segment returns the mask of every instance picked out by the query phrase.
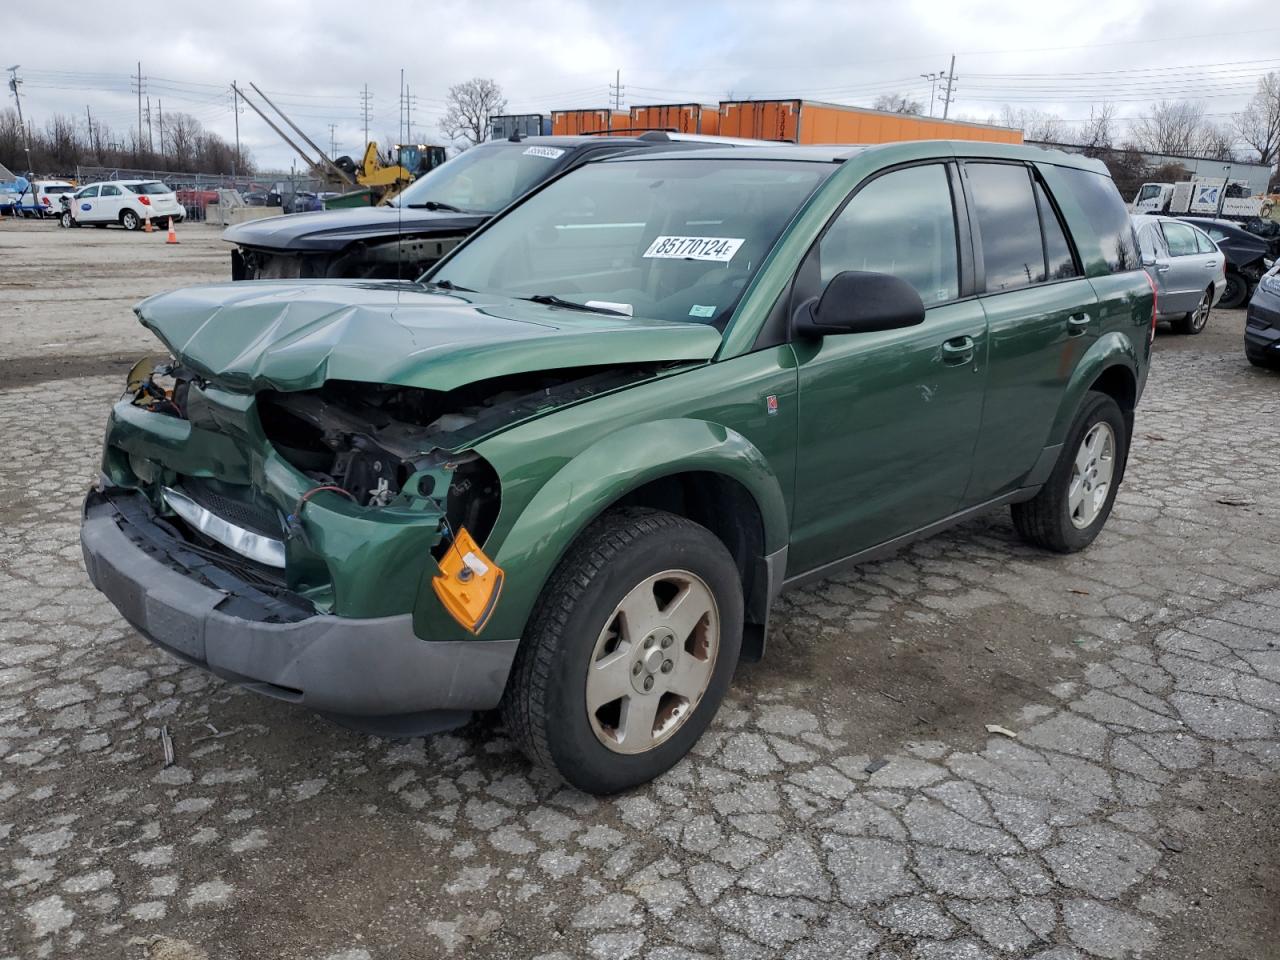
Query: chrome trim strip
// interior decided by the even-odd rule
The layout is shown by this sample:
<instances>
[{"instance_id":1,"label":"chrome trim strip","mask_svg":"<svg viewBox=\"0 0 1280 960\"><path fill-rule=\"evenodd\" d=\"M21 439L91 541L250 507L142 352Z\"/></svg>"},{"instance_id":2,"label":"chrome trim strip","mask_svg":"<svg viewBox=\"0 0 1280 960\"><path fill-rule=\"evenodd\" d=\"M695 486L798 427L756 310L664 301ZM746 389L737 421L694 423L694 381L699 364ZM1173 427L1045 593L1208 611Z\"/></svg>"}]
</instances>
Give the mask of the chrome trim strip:
<instances>
[{"instance_id":1,"label":"chrome trim strip","mask_svg":"<svg viewBox=\"0 0 1280 960\"><path fill-rule=\"evenodd\" d=\"M180 491L164 486L162 490L165 501L184 521L207 536L237 553L262 564L283 569L285 565L285 546L284 541L270 538L235 525L211 512Z\"/></svg>"}]
</instances>

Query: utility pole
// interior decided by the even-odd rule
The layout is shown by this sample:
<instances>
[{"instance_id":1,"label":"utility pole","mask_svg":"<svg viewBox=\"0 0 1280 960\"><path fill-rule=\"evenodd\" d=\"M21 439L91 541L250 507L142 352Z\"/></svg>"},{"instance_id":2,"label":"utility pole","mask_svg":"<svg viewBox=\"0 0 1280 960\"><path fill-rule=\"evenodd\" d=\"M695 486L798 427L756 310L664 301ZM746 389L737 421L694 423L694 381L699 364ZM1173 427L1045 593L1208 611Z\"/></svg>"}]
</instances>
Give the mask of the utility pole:
<instances>
[{"instance_id":1,"label":"utility pole","mask_svg":"<svg viewBox=\"0 0 1280 960\"><path fill-rule=\"evenodd\" d=\"M96 155L98 151L95 146L94 128L89 105L86 103L86 113L88 132L88 140L90 148Z\"/></svg>"},{"instance_id":2,"label":"utility pole","mask_svg":"<svg viewBox=\"0 0 1280 960\"><path fill-rule=\"evenodd\" d=\"M944 101L944 108L943 119L948 119L949 108L954 99L953 89L955 78L955 56L954 53L951 57L949 70L947 75L946 90Z\"/></svg>"},{"instance_id":3,"label":"utility pole","mask_svg":"<svg viewBox=\"0 0 1280 960\"><path fill-rule=\"evenodd\" d=\"M404 123L405 91L404 71L403 67L400 72L400 88L399 92L400 104L400 117L398 129L398 133L403 143L407 138L403 137Z\"/></svg>"},{"instance_id":4,"label":"utility pole","mask_svg":"<svg viewBox=\"0 0 1280 960\"><path fill-rule=\"evenodd\" d=\"M366 83L361 97L366 149L370 141L369 132L369 120L371 97Z\"/></svg>"},{"instance_id":5,"label":"utility pole","mask_svg":"<svg viewBox=\"0 0 1280 960\"><path fill-rule=\"evenodd\" d=\"M929 112L929 116L933 117L934 111L936 88L937 81L947 74L940 71L937 72L923 73L919 75L930 82L931 86L931 94Z\"/></svg>"},{"instance_id":6,"label":"utility pole","mask_svg":"<svg viewBox=\"0 0 1280 960\"><path fill-rule=\"evenodd\" d=\"M154 143L151 105L149 95L146 100L145 116L146 120L148 141L148 153L155 154Z\"/></svg>"},{"instance_id":7,"label":"utility pole","mask_svg":"<svg viewBox=\"0 0 1280 960\"><path fill-rule=\"evenodd\" d=\"M164 143L163 116L161 99L159 97L157 101L158 125L159 133L160 154L163 156L165 152Z\"/></svg>"},{"instance_id":8,"label":"utility pole","mask_svg":"<svg viewBox=\"0 0 1280 960\"><path fill-rule=\"evenodd\" d=\"M8 68L10 74L9 87L13 94L16 102L20 126L23 132L23 141L27 164L27 173L32 171L30 152L30 134L23 118L19 88L23 81L16 75L20 65L15 65Z\"/></svg>"},{"instance_id":9,"label":"utility pole","mask_svg":"<svg viewBox=\"0 0 1280 960\"><path fill-rule=\"evenodd\" d=\"M235 127L235 151L236 165L237 169L242 168L241 159L241 153L239 127L239 117L240 109L238 104L239 94L235 81L232 81L233 101L233 108Z\"/></svg>"},{"instance_id":10,"label":"utility pole","mask_svg":"<svg viewBox=\"0 0 1280 960\"><path fill-rule=\"evenodd\" d=\"M138 62L136 82L138 126L136 153L141 152L142 140L142 107L143 85L140 62Z\"/></svg>"},{"instance_id":11,"label":"utility pole","mask_svg":"<svg viewBox=\"0 0 1280 960\"><path fill-rule=\"evenodd\" d=\"M610 95L613 99L613 110L618 111L621 107L621 102L625 89L620 80L620 69L615 72L615 82L609 85Z\"/></svg>"},{"instance_id":12,"label":"utility pole","mask_svg":"<svg viewBox=\"0 0 1280 960\"><path fill-rule=\"evenodd\" d=\"M332 158L336 156L337 152L336 129L336 125L332 123L328 125L330 133L330 157Z\"/></svg>"}]
</instances>

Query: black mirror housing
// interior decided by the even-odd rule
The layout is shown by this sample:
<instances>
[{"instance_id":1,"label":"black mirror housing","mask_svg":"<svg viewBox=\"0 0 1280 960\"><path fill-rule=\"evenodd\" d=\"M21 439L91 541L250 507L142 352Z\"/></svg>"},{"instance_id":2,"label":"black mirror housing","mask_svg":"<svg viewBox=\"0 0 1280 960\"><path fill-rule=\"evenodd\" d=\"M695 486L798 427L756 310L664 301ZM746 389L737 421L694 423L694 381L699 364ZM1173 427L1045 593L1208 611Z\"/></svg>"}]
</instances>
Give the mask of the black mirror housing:
<instances>
[{"instance_id":1,"label":"black mirror housing","mask_svg":"<svg viewBox=\"0 0 1280 960\"><path fill-rule=\"evenodd\" d=\"M795 333L805 337L816 337L897 329L921 324L925 317L925 307L917 291L901 278L883 273L856 271L844 271L831 278L820 298L800 306L794 321Z\"/></svg>"}]
</instances>

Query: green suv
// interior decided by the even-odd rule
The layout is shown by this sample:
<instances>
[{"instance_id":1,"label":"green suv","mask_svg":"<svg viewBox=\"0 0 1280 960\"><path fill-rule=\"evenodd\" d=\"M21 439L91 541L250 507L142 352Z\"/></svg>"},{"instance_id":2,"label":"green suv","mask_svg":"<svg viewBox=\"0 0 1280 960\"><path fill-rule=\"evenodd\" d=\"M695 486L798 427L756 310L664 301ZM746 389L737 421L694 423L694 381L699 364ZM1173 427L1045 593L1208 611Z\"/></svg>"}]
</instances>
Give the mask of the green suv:
<instances>
[{"instance_id":1,"label":"green suv","mask_svg":"<svg viewBox=\"0 0 1280 960\"><path fill-rule=\"evenodd\" d=\"M923 142L862 148L764 147L645 154L587 164L547 183L491 222L418 281L268 281L196 287L147 299L136 310L170 355L139 363L109 418L101 478L86 500L81 539L90 578L154 644L232 681L365 730L401 736L444 729L498 706L525 752L586 791L614 792L657 776L686 753L712 720L740 660L762 657L772 601L783 587L825 576L997 505L1010 505L1018 532L1050 551L1079 551L1096 537L1113 507L1149 362L1155 301L1123 202L1099 162L1054 151L977 143Z\"/></svg>"}]
</instances>

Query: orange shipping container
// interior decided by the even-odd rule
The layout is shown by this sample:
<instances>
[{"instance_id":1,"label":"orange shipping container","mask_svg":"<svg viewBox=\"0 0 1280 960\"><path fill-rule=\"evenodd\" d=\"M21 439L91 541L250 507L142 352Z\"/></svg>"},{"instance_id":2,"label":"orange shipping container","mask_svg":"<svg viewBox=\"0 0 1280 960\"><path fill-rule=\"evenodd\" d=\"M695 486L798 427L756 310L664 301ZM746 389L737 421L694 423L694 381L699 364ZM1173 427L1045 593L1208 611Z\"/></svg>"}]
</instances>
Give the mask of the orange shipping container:
<instances>
[{"instance_id":1,"label":"orange shipping container","mask_svg":"<svg viewBox=\"0 0 1280 960\"><path fill-rule=\"evenodd\" d=\"M690 104L652 105L632 107L630 113L631 125L636 128L671 131L689 134L715 135L719 132L719 112L718 107Z\"/></svg>"},{"instance_id":2,"label":"orange shipping container","mask_svg":"<svg viewBox=\"0 0 1280 960\"><path fill-rule=\"evenodd\" d=\"M577 135L603 132L614 128L611 119L612 111L607 108L558 111L552 111L552 135Z\"/></svg>"},{"instance_id":3,"label":"orange shipping container","mask_svg":"<svg viewBox=\"0 0 1280 960\"><path fill-rule=\"evenodd\" d=\"M1022 143L1022 131L1013 128L887 112L797 99L792 100L740 101L720 102L720 135L808 144L867 144L908 140L949 139L1012 143Z\"/></svg>"}]
</instances>

